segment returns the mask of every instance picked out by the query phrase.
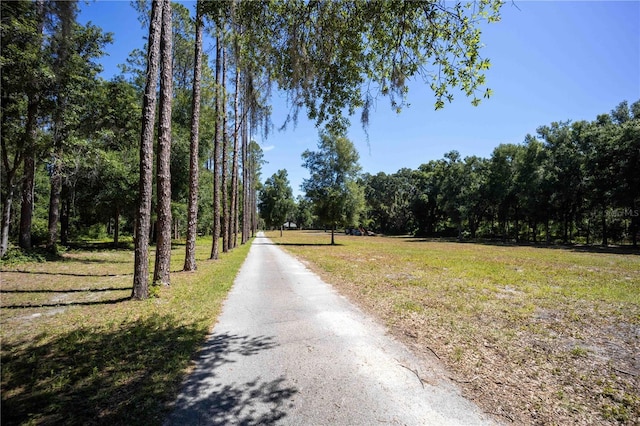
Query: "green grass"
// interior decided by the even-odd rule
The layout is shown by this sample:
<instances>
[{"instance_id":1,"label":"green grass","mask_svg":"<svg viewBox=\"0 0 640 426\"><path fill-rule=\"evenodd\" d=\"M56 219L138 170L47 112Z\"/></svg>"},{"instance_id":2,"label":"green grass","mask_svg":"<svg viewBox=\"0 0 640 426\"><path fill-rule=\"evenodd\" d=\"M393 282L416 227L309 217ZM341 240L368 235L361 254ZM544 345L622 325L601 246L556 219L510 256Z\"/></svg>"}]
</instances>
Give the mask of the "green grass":
<instances>
[{"instance_id":1,"label":"green grass","mask_svg":"<svg viewBox=\"0 0 640 426\"><path fill-rule=\"evenodd\" d=\"M2 425L23 424L161 424L169 402L173 400L192 358L212 327L236 275L249 249L249 245L240 246L217 261L208 261L211 238L198 240L197 249L198 271L194 273L174 272L171 276L171 286L159 288L159 297L141 301L128 300L132 286L133 254L130 250L109 250L99 247L79 248L67 251L57 260L30 262L6 262L2 264L2 302L0 312L2 324ZM177 245L172 252L172 271L180 271L184 260L184 246Z\"/></svg>"},{"instance_id":2,"label":"green grass","mask_svg":"<svg viewBox=\"0 0 640 426\"><path fill-rule=\"evenodd\" d=\"M336 246L329 246L330 236L322 232L291 232L267 234L275 243L303 258L328 281L383 321L397 335L419 351L436 354L450 368L453 379L461 383L467 393L498 417L526 424L537 423L632 424L640 418L640 383L637 359L640 322L640 256L637 251L623 254L565 248L444 242L405 238L336 236Z\"/></svg>"}]
</instances>

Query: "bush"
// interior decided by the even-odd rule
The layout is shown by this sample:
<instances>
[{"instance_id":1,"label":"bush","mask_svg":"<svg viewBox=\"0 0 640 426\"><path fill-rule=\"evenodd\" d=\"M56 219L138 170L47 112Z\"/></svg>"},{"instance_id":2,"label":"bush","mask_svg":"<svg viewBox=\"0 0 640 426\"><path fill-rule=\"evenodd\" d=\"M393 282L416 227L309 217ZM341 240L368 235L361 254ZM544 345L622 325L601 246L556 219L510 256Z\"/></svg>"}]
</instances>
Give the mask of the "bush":
<instances>
[{"instance_id":1,"label":"bush","mask_svg":"<svg viewBox=\"0 0 640 426\"><path fill-rule=\"evenodd\" d=\"M32 243L33 247L38 246L46 243L48 239L48 222L46 219L33 217L31 232Z\"/></svg>"},{"instance_id":2,"label":"bush","mask_svg":"<svg viewBox=\"0 0 640 426\"><path fill-rule=\"evenodd\" d=\"M42 249L24 250L18 247L12 247L10 246L5 256L0 259L0 264L5 265L9 265L25 263L43 263L50 259L53 255Z\"/></svg>"},{"instance_id":3,"label":"bush","mask_svg":"<svg viewBox=\"0 0 640 426\"><path fill-rule=\"evenodd\" d=\"M105 240L109 239L109 235L107 234L106 225L101 223L91 225L87 228L77 231L79 232L78 239L101 240Z\"/></svg>"}]
</instances>

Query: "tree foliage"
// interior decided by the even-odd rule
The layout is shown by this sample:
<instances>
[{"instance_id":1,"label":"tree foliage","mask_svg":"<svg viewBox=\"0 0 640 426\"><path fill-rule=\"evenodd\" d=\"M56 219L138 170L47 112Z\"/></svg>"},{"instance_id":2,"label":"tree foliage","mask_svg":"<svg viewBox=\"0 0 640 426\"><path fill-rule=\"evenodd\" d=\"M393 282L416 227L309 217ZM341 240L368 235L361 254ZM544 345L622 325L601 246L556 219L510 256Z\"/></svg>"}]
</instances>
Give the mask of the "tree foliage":
<instances>
[{"instance_id":1,"label":"tree foliage","mask_svg":"<svg viewBox=\"0 0 640 426\"><path fill-rule=\"evenodd\" d=\"M105 225L117 244L121 228L135 235L136 255L133 297L147 298L148 252L152 229L159 228L155 280L168 283L167 267L170 254L171 229L178 238L186 225L188 199L191 223L196 212L201 213L197 224L190 223L190 238L206 229L214 234L212 257L217 257L217 234L223 233L223 251L233 247L241 228L243 243L256 228L256 197L262 153L252 139L259 132L266 136L271 128L269 99L274 83L290 97L293 121L302 108L319 125L329 126L323 137L337 139L336 149L357 164L357 154L351 153L339 136L356 110L362 109L361 121L366 125L370 108L379 96L388 96L396 110L405 105L409 80L422 77L434 91L436 109L453 99L455 87L477 102L484 84L483 72L490 64L480 53L480 23L499 20L500 1L486 0L458 6L441 1L236 1L201 2L202 23L217 37L216 62L221 71L213 73L203 46L201 82L192 72L197 62L195 22L188 6L163 1L133 2L150 31L147 46L135 46L121 77L107 82L98 77L100 56L111 37L92 25L80 26L76 21L77 1L36 1L2 2L2 197L3 205L1 253L18 233L21 246L31 247L31 236L48 229L48 244L52 249L82 231ZM363 197L356 168L338 173L322 203L313 203L332 224L357 222ZM173 74L164 79L161 92L174 108L161 108L160 125L155 120L160 18L166 10L165 40L173 40L164 59L170 61ZM203 181L212 184L206 197L194 197L204 185L187 176L186 170L206 171ZM158 124L160 142L157 159L157 190L153 193L154 130ZM19 227L12 207L13 198L20 198L21 216ZM407 215L411 209L407 188L401 210ZM194 99L194 85L201 89L202 103ZM196 105L200 105L203 118L197 126ZM627 120L621 109L613 121ZM154 201L159 210L156 218L150 213ZM304 221L308 221L308 208L299 211ZM193 145L199 139L213 142ZM314 157L311 152L307 158L311 166ZM20 186L21 197L13 197Z\"/></svg>"},{"instance_id":2,"label":"tree foliage","mask_svg":"<svg viewBox=\"0 0 640 426\"><path fill-rule=\"evenodd\" d=\"M440 1L406 1L388 0L371 2L363 0L313 1L275 1L272 15L266 15L274 38L270 45L283 53L275 56L274 71L279 87L288 92L295 115L300 107L306 107L309 117L319 124L327 123L335 129L344 129L348 123L348 117L358 109L362 109L361 120L365 126L368 121L369 111L378 96L389 96L393 108L399 110L405 105L409 80L416 78L424 80L435 94L435 109L443 108L446 101L452 102L456 88L472 98L472 103L477 106L482 96L489 97L491 90L480 91L485 82L484 71L490 67L490 60L481 56L480 22L497 22L502 1L485 0L463 4Z\"/></svg>"},{"instance_id":3,"label":"tree foliage","mask_svg":"<svg viewBox=\"0 0 640 426\"><path fill-rule=\"evenodd\" d=\"M91 25L80 26L76 21L77 5L74 1L31 2L23 1L2 3L2 136L3 208L1 255L6 251L14 192L18 176L22 182L20 244L27 248L31 245L30 234L36 164L36 159L48 161L47 169L51 175L48 244L52 251L56 249L58 234L65 241L67 237L73 190L70 186L73 170L69 170L69 159L66 153L75 151L74 142L85 137L92 126L90 122L91 110L85 101L100 85L97 77L100 67L95 61L103 54L103 48L111 39L111 35L103 33L101 29ZM39 138L39 131L47 127L47 137Z\"/></svg>"},{"instance_id":4,"label":"tree foliage","mask_svg":"<svg viewBox=\"0 0 640 426\"><path fill-rule=\"evenodd\" d=\"M331 132L321 132L317 151L306 151L301 155L304 161L303 166L309 170L310 177L303 181L302 188L308 198L313 204L314 212L319 221L332 228L332 244L334 244L333 230L339 225L346 226L358 223L360 214L364 206L364 192L358 181L360 169L358 162L359 156L352 142L344 136Z\"/></svg>"},{"instance_id":5,"label":"tree foliage","mask_svg":"<svg viewBox=\"0 0 640 426\"><path fill-rule=\"evenodd\" d=\"M609 113L601 115L593 122L556 122L537 128L537 137L528 135L522 144L500 144L488 159L473 156L462 159L456 151L446 153L443 159L430 161L414 170L403 169L394 174L364 175L364 181L369 225L381 232L395 234L411 233L432 236L485 237L519 241L576 242L592 243L598 241L606 245L611 238L636 244L640 226L640 182L637 171L640 166L640 100L630 106L624 101Z\"/></svg>"},{"instance_id":6,"label":"tree foliage","mask_svg":"<svg viewBox=\"0 0 640 426\"><path fill-rule=\"evenodd\" d=\"M279 170L266 180L259 193L259 209L261 217L263 218L267 227L271 228L282 229L284 223L288 220L292 218L295 211L295 204L292 191L286 169Z\"/></svg>"}]
</instances>

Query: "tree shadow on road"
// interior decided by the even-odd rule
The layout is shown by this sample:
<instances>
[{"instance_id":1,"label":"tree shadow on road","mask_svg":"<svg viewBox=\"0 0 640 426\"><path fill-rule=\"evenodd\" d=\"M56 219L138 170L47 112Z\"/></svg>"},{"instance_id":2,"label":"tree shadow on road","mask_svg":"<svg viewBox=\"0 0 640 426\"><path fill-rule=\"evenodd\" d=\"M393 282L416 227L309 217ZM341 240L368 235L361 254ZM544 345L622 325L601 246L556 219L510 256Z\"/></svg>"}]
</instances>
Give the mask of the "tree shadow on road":
<instances>
[{"instance_id":1,"label":"tree shadow on road","mask_svg":"<svg viewBox=\"0 0 640 426\"><path fill-rule=\"evenodd\" d=\"M164 425L226 425L230 424L249 425L257 425L272 424L286 416L287 401L299 391L295 388L285 385L285 377L280 377L274 380L266 381L258 377L247 382L227 384L216 383L216 370L222 365L236 362L234 358L254 355L277 346L272 337L266 336L257 336L253 337L226 333L212 335L199 354L196 369L183 385L182 391L175 404L174 411L165 421Z\"/></svg>"}]
</instances>

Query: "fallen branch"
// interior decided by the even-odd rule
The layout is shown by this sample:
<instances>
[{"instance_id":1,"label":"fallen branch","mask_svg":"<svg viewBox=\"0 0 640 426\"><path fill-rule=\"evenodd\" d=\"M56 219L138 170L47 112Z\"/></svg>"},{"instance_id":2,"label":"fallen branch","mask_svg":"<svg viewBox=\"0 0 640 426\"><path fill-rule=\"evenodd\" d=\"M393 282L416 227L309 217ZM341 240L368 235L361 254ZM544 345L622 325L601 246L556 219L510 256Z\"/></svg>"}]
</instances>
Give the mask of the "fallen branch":
<instances>
[{"instance_id":1,"label":"fallen branch","mask_svg":"<svg viewBox=\"0 0 640 426\"><path fill-rule=\"evenodd\" d=\"M505 413L492 412L488 412L488 414L496 415L497 416L501 416L506 418L512 422L515 422L514 418L509 415Z\"/></svg>"},{"instance_id":2,"label":"fallen branch","mask_svg":"<svg viewBox=\"0 0 640 426\"><path fill-rule=\"evenodd\" d=\"M613 370L620 373L632 376L633 377L638 377L638 374L630 372L613 367L612 368Z\"/></svg>"},{"instance_id":3,"label":"fallen branch","mask_svg":"<svg viewBox=\"0 0 640 426\"><path fill-rule=\"evenodd\" d=\"M469 380L458 380L455 378L450 376L449 379L458 383L463 384L467 384L472 382L479 378L479 376L476 376Z\"/></svg>"},{"instance_id":4,"label":"fallen branch","mask_svg":"<svg viewBox=\"0 0 640 426\"><path fill-rule=\"evenodd\" d=\"M439 361L440 359L440 358L433 349L432 350L429 346L425 346Z\"/></svg>"},{"instance_id":5,"label":"fallen branch","mask_svg":"<svg viewBox=\"0 0 640 426\"><path fill-rule=\"evenodd\" d=\"M420 377L417 371L406 366L400 362L396 359L396 360L401 367L403 367L408 370L415 374L423 388L424 390L424 383L422 379Z\"/></svg>"}]
</instances>

